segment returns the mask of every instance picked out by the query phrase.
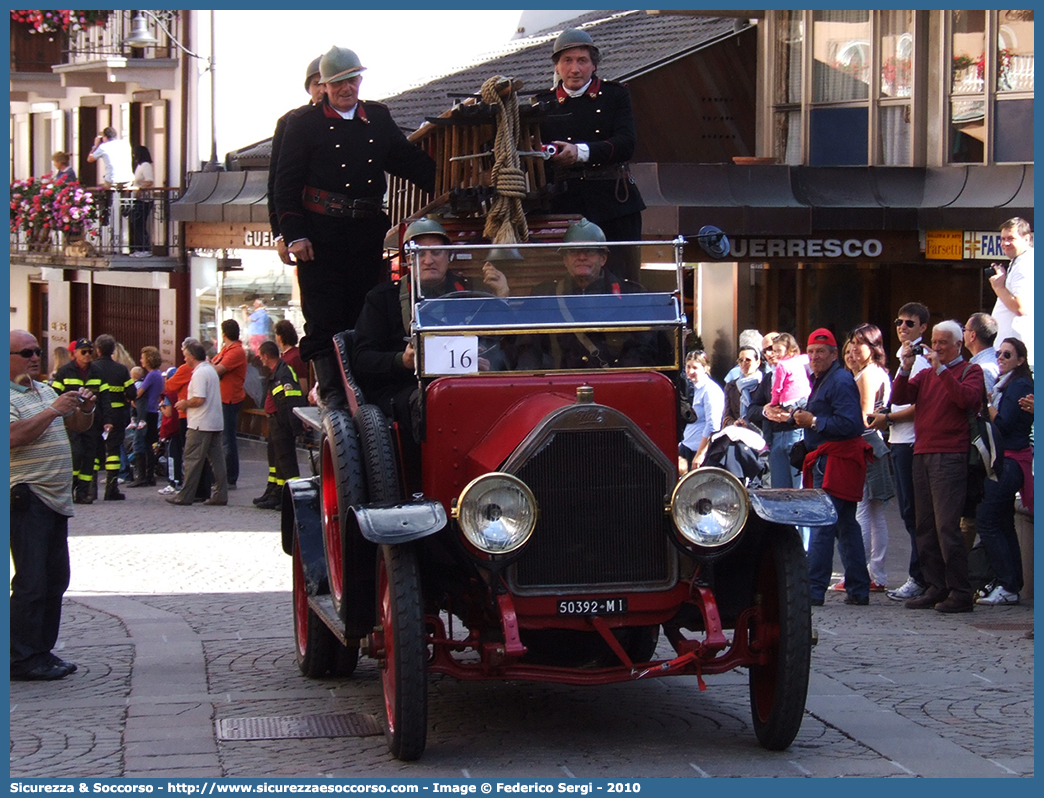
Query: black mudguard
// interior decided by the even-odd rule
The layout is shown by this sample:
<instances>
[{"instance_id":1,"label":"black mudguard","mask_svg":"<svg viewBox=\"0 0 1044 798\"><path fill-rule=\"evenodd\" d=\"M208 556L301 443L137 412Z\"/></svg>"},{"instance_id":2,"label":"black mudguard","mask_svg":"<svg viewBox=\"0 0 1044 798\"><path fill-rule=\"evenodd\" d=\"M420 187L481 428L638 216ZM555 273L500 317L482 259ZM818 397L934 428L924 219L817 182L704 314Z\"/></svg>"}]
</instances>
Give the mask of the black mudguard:
<instances>
[{"instance_id":1,"label":"black mudguard","mask_svg":"<svg viewBox=\"0 0 1044 798\"><path fill-rule=\"evenodd\" d=\"M354 514L360 531L365 539L377 544L400 544L426 537L439 531L446 526L447 518L445 510L440 502L421 499L407 502L384 505L373 505L348 508Z\"/></svg>"},{"instance_id":2,"label":"black mudguard","mask_svg":"<svg viewBox=\"0 0 1044 798\"><path fill-rule=\"evenodd\" d=\"M284 486L282 497L281 531L283 551L291 555L294 535L298 538L308 595L316 595L328 592L327 573L323 540L320 500L320 477L289 479Z\"/></svg>"},{"instance_id":3,"label":"black mudguard","mask_svg":"<svg viewBox=\"0 0 1044 798\"><path fill-rule=\"evenodd\" d=\"M760 518L772 523L790 526L804 526L813 527L826 526L836 523L837 519L836 511L828 495L821 489L766 489L764 490L751 490L749 494L752 510Z\"/></svg>"}]
</instances>

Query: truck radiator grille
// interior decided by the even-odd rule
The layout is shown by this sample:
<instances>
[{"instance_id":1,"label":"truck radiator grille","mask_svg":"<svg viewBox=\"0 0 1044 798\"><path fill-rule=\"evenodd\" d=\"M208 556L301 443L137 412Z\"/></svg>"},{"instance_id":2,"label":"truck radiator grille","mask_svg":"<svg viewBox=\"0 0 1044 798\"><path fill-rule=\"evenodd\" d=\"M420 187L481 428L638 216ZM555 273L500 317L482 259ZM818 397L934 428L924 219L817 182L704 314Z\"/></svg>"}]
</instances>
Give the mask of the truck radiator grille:
<instances>
[{"instance_id":1,"label":"truck radiator grille","mask_svg":"<svg viewBox=\"0 0 1044 798\"><path fill-rule=\"evenodd\" d=\"M629 589L670 586L674 583L676 555L667 536L664 503L669 477L625 429L592 431L559 431L515 472L534 491L539 507L539 519L532 539L508 576L513 588L519 591L557 589L625 586Z\"/></svg>"}]
</instances>

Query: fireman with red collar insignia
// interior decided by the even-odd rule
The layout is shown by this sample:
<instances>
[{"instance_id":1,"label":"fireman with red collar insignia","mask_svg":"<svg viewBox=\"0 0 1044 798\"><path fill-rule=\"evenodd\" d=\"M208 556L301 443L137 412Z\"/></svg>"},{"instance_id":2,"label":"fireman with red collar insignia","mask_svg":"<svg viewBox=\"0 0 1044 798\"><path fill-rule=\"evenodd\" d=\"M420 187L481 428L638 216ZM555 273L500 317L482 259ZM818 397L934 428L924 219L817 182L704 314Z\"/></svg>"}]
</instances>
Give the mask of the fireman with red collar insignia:
<instances>
[{"instance_id":1,"label":"fireman with red collar insignia","mask_svg":"<svg viewBox=\"0 0 1044 798\"><path fill-rule=\"evenodd\" d=\"M578 214L601 227L608 241L640 241L642 231L641 212L646 207L630 172L628 162L634 152L636 141L634 118L628 89L622 84L601 79L595 73L602 56L590 36L583 30L568 27L556 38L552 54L555 71L556 86L552 91L539 93L534 100L545 109L546 116L541 123L541 136L545 144L553 143L558 151L551 159L554 181L565 186L552 200L551 209L554 213ZM637 247L612 248L610 263L611 269L625 279L639 281L640 253Z\"/></svg>"},{"instance_id":2,"label":"fireman with red collar insignia","mask_svg":"<svg viewBox=\"0 0 1044 798\"><path fill-rule=\"evenodd\" d=\"M407 140L384 105L357 99L364 68L354 51L335 46L320 59L320 79L327 93L322 104L289 118L277 165L275 200L279 227L290 253L296 260L305 325L300 347L302 358L314 364L322 402L339 407L345 402L333 339L333 335L354 327L368 291L383 278L383 238L391 223L382 207L386 186L385 172L408 179L423 191L434 192L435 163L425 152Z\"/></svg>"}]
</instances>

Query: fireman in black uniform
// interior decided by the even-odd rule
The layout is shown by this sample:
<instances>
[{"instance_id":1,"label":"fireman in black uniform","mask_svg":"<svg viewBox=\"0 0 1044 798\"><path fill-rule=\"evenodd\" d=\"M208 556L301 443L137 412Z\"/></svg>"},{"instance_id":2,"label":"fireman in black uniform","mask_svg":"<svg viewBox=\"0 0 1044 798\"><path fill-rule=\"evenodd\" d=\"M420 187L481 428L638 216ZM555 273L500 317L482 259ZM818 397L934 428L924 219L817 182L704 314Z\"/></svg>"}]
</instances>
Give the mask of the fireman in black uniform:
<instances>
[{"instance_id":1,"label":"fireman in black uniform","mask_svg":"<svg viewBox=\"0 0 1044 798\"><path fill-rule=\"evenodd\" d=\"M286 243L281 235L275 203L275 186L279 155L287 123L291 116L302 113L321 103L326 90L320 82L320 73L319 68L321 55L308 64L304 88L310 95L311 99L308 104L287 112L277 122L272 140L267 193L267 203L271 230L276 243L278 256L283 263L289 265L293 263Z\"/></svg>"},{"instance_id":2,"label":"fireman in black uniform","mask_svg":"<svg viewBox=\"0 0 1044 798\"><path fill-rule=\"evenodd\" d=\"M275 199L280 231L296 261L305 323L300 355L314 366L324 404L343 404L344 396L332 336L354 326L367 292L383 278L383 237L391 224L382 207L386 186L385 172L408 179L424 191L434 191L435 163L427 154L407 140L384 105L357 100L363 67L353 51L335 46L320 59L320 74L327 93L323 104L289 118L277 165Z\"/></svg>"},{"instance_id":3,"label":"fireman in black uniform","mask_svg":"<svg viewBox=\"0 0 1044 798\"><path fill-rule=\"evenodd\" d=\"M265 408L268 415L268 433L275 459L275 482L277 487L265 501L255 504L262 509L279 509L282 504L281 489L286 480L299 476L296 443L296 437L302 430L302 423L293 412L293 408L308 405L298 377L292 368L281 359L278 346L273 341L264 341L259 348L259 358L262 365L268 372Z\"/></svg>"},{"instance_id":4,"label":"fireman in black uniform","mask_svg":"<svg viewBox=\"0 0 1044 798\"><path fill-rule=\"evenodd\" d=\"M551 170L549 177L562 186L550 205L554 213L579 214L602 228L608 241L639 241L642 233L641 211L646 207L630 172L628 163L634 152L636 141L634 118L628 89L622 84L601 79L595 74L601 55L588 33L569 27L556 39L552 54L557 84L554 90L538 94L534 99L547 114L540 124L543 143L553 143L559 150L550 160ZM640 250L636 247L615 247L611 252L610 265L621 277L638 282L640 267Z\"/></svg>"},{"instance_id":5,"label":"fireman in black uniform","mask_svg":"<svg viewBox=\"0 0 1044 798\"><path fill-rule=\"evenodd\" d=\"M568 369L652 366L658 361L658 336L650 332L593 332L554 334L530 337L519 356L519 369L538 370L545 368ZM552 296L606 294L619 295L645 292L645 288L636 282L620 278L605 268L608 256L606 237L601 228L584 218L569 227L563 239L565 246L561 250L567 274L562 278L537 285L532 291L533 296Z\"/></svg>"},{"instance_id":6,"label":"fireman in black uniform","mask_svg":"<svg viewBox=\"0 0 1044 798\"><path fill-rule=\"evenodd\" d=\"M83 432L68 431L73 465L73 502L79 504L91 504L93 499L91 490L96 468L96 462L101 450L101 422L98 413L91 427ZM51 384L56 393L60 394L69 391L74 391L86 386L96 397L101 395L102 376L99 368L93 361L94 347L90 339L82 338L76 341L72 361L57 369Z\"/></svg>"},{"instance_id":7,"label":"fireman in black uniform","mask_svg":"<svg viewBox=\"0 0 1044 798\"><path fill-rule=\"evenodd\" d=\"M400 281L383 283L369 291L355 327L352 368L367 402L376 405L400 427L405 464L410 484L419 485L419 446L413 427L410 397L418 388L414 346L405 341L410 325L410 284L413 274ZM426 298L438 297L452 292L472 290L471 280L450 270L450 253L446 250L425 250L419 254L418 262L421 293ZM425 217L410 224L404 232L404 244L413 241L419 246L432 247L450 243L450 238L440 223ZM488 263L483 267L484 283L480 288L502 296L508 295L508 284L503 274ZM481 357L479 368L484 371L490 367Z\"/></svg>"},{"instance_id":8,"label":"fireman in black uniform","mask_svg":"<svg viewBox=\"0 0 1044 798\"><path fill-rule=\"evenodd\" d=\"M129 421L129 403L137 393L127 367L113 360L116 342L111 335L100 335L94 342L98 357L96 364L101 374L102 433L104 437L105 462L104 466L106 484L103 500L123 500L126 496L118 490L118 476L120 468L120 453L124 440L126 427Z\"/></svg>"}]
</instances>

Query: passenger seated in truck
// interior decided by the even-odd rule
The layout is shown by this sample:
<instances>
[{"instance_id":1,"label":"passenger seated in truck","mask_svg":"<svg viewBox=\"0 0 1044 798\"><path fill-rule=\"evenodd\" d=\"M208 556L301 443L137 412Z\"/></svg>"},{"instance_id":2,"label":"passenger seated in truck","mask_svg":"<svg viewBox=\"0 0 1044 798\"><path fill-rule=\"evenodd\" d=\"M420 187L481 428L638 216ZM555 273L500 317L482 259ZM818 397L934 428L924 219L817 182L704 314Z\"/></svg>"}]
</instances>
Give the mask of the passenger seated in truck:
<instances>
[{"instance_id":1,"label":"passenger seated in truck","mask_svg":"<svg viewBox=\"0 0 1044 798\"><path fill-rule=\"evenodd\" d=\"M564 369L651 366L657 364L657 339L655 333L647 332L579 332L529 337L520 346L518 368L522 370ZM637 283L619 278L604 267L608 258L605 235L599 226L585 219L570 226L563 239L564 244L591 243L590 247L565 247L561 250L567 274L560 279L539 284L532 291L533 296L554 296L596 294L627 294L645 292L645 288ZM568 309L563 302L562 311L566 322L572 321Z\"/></svg>"}]
</instances>

